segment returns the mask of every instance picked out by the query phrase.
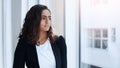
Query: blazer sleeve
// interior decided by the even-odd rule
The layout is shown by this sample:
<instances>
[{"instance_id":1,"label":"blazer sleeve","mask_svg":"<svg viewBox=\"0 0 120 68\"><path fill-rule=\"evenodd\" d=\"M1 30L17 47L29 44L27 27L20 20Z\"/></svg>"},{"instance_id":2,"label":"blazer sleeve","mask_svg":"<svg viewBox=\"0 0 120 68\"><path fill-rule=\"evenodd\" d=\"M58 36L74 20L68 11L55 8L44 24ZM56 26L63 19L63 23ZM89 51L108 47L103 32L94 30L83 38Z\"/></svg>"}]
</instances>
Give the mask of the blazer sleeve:
<instances>
[{"instance_id":1,"label":"blazer sleeve","mask_svg":"<svg viewBox=\"0 0 120 68\"><path fill-rule=\"evenodd\" d=\"M21 41L23 40L19 40L17 46L15 50L14 55L13 68L24 68L25 66L25 46L23 42Z\"/></svg>"},{"instance_id":2,"label":"blazer sleeve","mask_svg":"<svg viewBox=\"0 0 120 68\"><path fill-rule=\"evenodd\" d=\"M61 54L62 62L62 68L67 68L67 47L65 42L65 38L64 40L63 36L60 36L59 38L59 42L61 50Z\"/></svg>"}]
</instances>

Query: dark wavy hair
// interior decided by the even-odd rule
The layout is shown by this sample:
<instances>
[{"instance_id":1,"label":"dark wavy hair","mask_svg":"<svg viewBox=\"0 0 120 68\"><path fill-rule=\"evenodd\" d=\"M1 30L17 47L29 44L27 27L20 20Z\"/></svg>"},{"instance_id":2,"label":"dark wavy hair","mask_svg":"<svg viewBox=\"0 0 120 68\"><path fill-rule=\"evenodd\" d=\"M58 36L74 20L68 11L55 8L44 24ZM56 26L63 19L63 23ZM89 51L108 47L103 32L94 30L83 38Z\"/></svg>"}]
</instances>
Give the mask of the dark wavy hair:
<instances>
[{"instance_id":1,"label":"dark wavy hair","mask_svg":"<svg viewBox=\"0 0 120 68\"><path fill-rule=\"evenodd\" d=\"M24 21L23 27L19 35L20 40L21 39L25 39L24 40L31 44L36 44L39 38L40 28L39 30L40 26L41 16L42 11L46 9L51 13L47 6L38 4L36 5L35 5L32 7L31 8L27 13L25 18ZM51 43L54 43L55 41L58 37L57 35L54 35L52 26L51 25L49 31L47 31L47 35L49 38Z\"/></svg>"}]
</instances>

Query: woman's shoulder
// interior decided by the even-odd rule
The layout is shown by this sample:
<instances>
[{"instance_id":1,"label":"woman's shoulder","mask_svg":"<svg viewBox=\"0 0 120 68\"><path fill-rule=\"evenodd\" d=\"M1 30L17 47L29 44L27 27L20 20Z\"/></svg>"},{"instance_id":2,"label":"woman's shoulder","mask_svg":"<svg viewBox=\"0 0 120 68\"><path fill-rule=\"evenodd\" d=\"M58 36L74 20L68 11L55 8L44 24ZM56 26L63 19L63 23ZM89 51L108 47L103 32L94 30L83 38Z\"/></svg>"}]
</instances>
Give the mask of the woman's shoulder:
<instances>
[{"instance_id":1,"label":"woman's shoulder","mask_svg":"<svg viewBox=\"0 0 120 68\"><path fill-rule=\"evenodd\" d=\"M62 46L66 45L65 38L61 35L60 35L57 40L58 41L56 41L58 45Z\"/></svg>"},{"instance_id":2,"label":"woman's shoulder","mask_svg":"<svg viewBox=\"0 0 120 68\"><path fill-rule=\"evenodd\" d=\"M27 46L31 44L27 43L27 41L25 39L19 38L21 39L18 39L17 47L21 47L24 48L29 47Z\"/></svg>"},{"instance_id":3,"label":"woman's shoulder","mask_svg":"<svg viewBox=\"0 0 120 68\"><path fill-rule=\"evenodd\" d=\"M63 36L61 35L57 37L59 38L56 39L56 42L60 42L65 40Z\"/></svg>"},{"instance_id":4,"label":"woman's shoulder","mask_svg":"<svg viewBox=\"0 0 120 68\"><path fill-rule=\"evenodd\" d=\"M63 39L65 38L61 35L60 34L59 39Z\"/></svg>"},{"instance_id":5,"label":"woman's shoulder","mask_svg":"<svg viewBox=\"0 0 120 68\"><path fill-rule=\"evenodd\" d=\"M26 43L25 39L19 38L18 40L18 44L26 44L27 42Z\"/></svg>"},{"instance_id":6,"label":"woman's shoulder","mask_svg":"<svg viewBox=\"0 0 120 68\"><path fill-rule=\"evenodd\" d=\"M65 40L65 39L61 34L58 39L60 43L61 42L64 42Z\"/></svg>"}]
</instances>

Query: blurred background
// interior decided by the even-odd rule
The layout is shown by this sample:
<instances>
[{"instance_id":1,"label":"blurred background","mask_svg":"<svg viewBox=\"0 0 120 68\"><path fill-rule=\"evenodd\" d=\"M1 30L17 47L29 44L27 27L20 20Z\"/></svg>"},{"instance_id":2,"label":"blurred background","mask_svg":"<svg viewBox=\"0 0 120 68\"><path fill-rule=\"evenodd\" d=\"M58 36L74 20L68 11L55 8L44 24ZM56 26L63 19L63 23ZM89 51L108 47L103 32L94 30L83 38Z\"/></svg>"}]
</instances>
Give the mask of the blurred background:
<instances>
[{"instance_id":1,"label":"blurred background","mask_svg":"<svg viewBox=\"0 0 120 68\"><path fill-rule=\"evenodd\" d=\"M50 9L52 13L52 25L54 26L55 30L58 35L63 35L65 38L67 46L68 68L120 68L120 39L120 25L119 27L120 19L120 0L0 0L0 68L12 68L14 53L18 40L18 38L17 38L22 27L23 23L26 13L31 7L32 6L36 4L42 4L47 5Z\"/></svg>"}]
</instances>

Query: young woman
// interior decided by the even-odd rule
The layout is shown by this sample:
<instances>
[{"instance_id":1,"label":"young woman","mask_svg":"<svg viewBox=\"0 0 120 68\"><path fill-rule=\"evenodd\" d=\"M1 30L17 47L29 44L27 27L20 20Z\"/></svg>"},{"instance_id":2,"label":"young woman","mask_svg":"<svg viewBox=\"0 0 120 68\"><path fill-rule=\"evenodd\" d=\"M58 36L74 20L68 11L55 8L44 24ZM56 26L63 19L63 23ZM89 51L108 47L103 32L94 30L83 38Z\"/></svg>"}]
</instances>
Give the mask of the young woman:
<instances>
[{"instance_id":1,"label":"young woman","mask_svg":"<svg viewBox=\"0 0 120 68\"><path fill-rule=\"evenodd\" d=\"M51 13L47 6L38 4L36 5L35 5L27 12L23 26L22 31L20 33L18 43L15 51L14 56L13 68L24 68L26 64L27 68L67 68L67 50L65 41L63 37L62 36L58 36L53 33L53 29L51 23Z\"/></svg>"}]
</instances>

